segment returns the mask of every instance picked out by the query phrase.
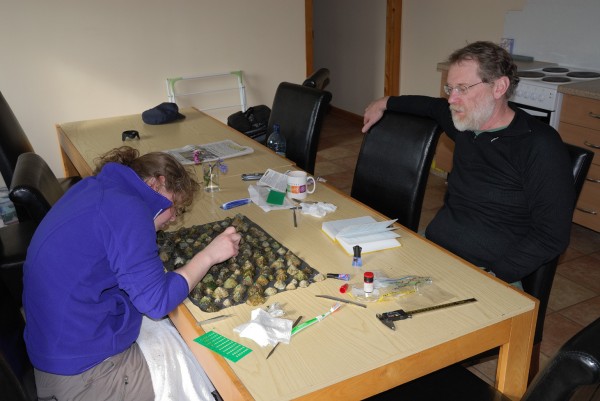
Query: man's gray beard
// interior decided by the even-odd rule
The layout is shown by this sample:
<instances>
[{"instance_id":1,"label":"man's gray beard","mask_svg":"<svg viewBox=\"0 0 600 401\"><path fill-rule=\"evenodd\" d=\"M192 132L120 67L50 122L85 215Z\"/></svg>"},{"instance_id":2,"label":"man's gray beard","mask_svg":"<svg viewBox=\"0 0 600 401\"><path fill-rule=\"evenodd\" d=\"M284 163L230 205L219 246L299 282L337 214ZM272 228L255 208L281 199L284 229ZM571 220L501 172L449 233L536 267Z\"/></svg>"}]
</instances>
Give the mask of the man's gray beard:
<instances>
[{"instance_id":1,"label":"man's gray beard","mask_svg":"<svg viewBox=\"0 0 600 401\"><path fill-rule=\"evenodd\" d=\"M461 121L459 121L455 118L454 113L451 113L452 118L455 128L459 131L476 131L480 129L491 117L494 110L493 99L486 104L482 103L478 103L475 108L470 115L468 115Z\"/></svg>"}]
</instances>

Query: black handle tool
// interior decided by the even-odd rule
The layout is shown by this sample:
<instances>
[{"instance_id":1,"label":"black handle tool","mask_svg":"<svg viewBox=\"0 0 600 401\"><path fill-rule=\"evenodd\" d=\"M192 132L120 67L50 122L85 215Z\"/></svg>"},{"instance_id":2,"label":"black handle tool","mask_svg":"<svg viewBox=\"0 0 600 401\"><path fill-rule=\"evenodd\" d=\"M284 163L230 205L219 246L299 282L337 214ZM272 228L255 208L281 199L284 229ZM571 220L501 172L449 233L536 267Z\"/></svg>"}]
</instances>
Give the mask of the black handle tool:
<instances>
[{"instance_id":1,"label":"black handle tool","mask_svg":"<svg viewBox=\"0 0 600 401\"><path fill-rule=\"evenodd\" d=\"M390 329L395 330L395 326L394 321L400 320L404 320L410 318L415 314L437 310L469 303L476 301L475 297L463 300L424 308L411 311L405 311L401 309L389 312L386 312L376 315L378 319Z\"/></svg>"}]
</instances>

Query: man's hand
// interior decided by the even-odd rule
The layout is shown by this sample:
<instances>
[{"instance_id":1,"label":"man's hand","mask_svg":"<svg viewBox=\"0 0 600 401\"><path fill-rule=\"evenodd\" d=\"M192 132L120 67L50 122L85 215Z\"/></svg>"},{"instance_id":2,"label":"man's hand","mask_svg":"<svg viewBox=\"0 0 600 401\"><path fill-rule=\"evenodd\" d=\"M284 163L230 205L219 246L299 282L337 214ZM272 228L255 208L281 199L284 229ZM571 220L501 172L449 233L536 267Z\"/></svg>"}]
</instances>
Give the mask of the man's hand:
<instances>
[{"instance_id":1,"label":"man's hand","mask_svg":"<svg viewBox=\"0 0 600 401\"><path fill-rule=\"evenodd\" d=\"M364 133L368 132L372 125L379 121L387 107L387 102L389 97L384 97L379 99L372 102L365 110L363 121L363 125L362 132Z\"/></svg>"}]
</instances>

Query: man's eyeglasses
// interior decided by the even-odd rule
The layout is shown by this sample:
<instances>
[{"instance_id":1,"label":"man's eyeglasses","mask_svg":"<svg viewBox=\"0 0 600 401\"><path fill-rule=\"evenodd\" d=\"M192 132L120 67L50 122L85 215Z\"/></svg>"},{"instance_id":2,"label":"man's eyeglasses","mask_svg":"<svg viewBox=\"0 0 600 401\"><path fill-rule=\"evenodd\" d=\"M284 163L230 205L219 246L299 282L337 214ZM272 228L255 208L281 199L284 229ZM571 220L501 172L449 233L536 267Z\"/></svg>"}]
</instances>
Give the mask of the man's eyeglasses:
<instances>
[{"instance_id":1,"label":"man's eyeglasses","mask_svg":"<svg viewBox=\"0 0 600 401\"><path fill-rule=\"evenodd\" d=\"M451 96L452 92L456 92L456 94L461 96L467 94L469 89L484 82L480 80L480 82L470 85L459 85L455 87L450 86L446 84L443 88L447 96Z\"/></svg>"}]
</instances>

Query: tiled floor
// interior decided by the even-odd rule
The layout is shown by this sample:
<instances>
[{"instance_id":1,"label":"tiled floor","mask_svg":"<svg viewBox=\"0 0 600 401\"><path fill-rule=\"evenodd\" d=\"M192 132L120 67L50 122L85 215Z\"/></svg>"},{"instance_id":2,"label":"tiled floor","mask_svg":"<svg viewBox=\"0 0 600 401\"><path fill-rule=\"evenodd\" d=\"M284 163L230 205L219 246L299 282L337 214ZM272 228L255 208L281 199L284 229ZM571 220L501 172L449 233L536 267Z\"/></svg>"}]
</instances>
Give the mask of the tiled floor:
<instances>
[{"instance_id":1,"label":"tiled floor","mask_svg":"<svg viewBox=\"0 0 600 401\"><path fill-rule=\"evenodd\" d=\"M558 267L550 297L544 329L544 337L541 348L540 364L543 366L562 344L582 328L600 316L600 234L573 223L570 246L562 257ZM325 120L320 139L315 170L315 175L323 177L332 185L346 193L350 193L354 168L362 140L361 124L358 119L350 118L332 109ZM420 225L423 229L432 218L441 205L445 189L445 178L432 174L429 179ZM495 368L495 359L473 367L484 377L493 382Z\"/></svg>"}]
</instances>

